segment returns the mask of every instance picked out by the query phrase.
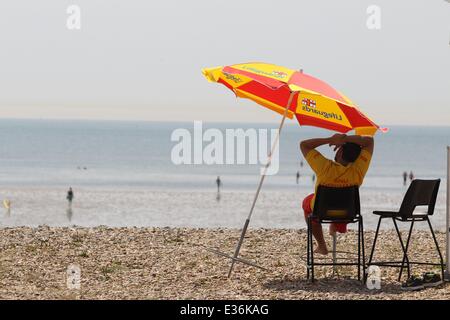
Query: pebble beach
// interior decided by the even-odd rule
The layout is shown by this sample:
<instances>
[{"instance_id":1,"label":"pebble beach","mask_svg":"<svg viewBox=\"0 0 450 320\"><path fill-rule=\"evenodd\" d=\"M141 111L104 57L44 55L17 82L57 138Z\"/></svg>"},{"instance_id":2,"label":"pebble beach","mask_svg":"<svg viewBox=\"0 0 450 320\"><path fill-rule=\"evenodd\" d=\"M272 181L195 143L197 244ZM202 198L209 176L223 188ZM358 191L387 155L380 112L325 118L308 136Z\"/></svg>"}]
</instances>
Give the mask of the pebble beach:
<instances>
[{"instance_id":1,"label":"pebble beach","mask_svg":"<svg viewBox=\"0 0 450 320\"><path fill-rule=\"evenodd\" d=\"M450 299L450 288L447 284L414 292L403 292L397 278L398 268L381 268L381 290L370 290L356 280L356 267L339 267L335 275L331 267L316 267L316 283L309 283L306 279L305 255L306 251L306 229L249 229L240 256L262 266L265 270L237 263L231 279L226 278L230 260L216 254L210 249L232 254L240 234L239 229L153 228L119 228L97 227L93 228L40 226L36 228L18 227L0 229L0 299L296 299ZM417 231L411 244L410 259L438 262L430 234L424 231ZM401 259L401 250L394 231L381 231L375 256L376 260ZM356 232L351 231L339 237L338 250L356 252ZM67 270L70 265L78 266L80 271L80 285L77 289L67 285ZM373 231L365 231L366 253L368 257L374 235ZM426 271L439 271L433 267L415 266L412 270L413 275ZM443 252L445 243L445 233L436 233Z\"/></svg>"}]
</instances>

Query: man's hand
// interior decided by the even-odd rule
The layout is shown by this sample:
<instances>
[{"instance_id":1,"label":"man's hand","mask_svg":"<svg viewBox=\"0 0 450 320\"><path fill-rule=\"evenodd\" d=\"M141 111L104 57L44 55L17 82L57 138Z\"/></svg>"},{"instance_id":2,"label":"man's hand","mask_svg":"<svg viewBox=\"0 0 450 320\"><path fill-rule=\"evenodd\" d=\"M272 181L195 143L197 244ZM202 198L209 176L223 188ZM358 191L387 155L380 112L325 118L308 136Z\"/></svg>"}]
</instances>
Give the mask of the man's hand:
<instances>
[{"instance_id":1,"label":"man's hand","mask_svg":"<svg viewBox=\"0 0 450 320\"><path fill-rule=\"evenodd\" d=\"M345 141L346 142L354 143L359 145L362 149L367 151L368 153L373 154L374 146L374 141L373 137L369 136L349 135L351 136L346 136Z\"/></svg>"},{"instance_id":2,"label":"man's hand","mask_svg":"<svg viewBox=\"0 0 450 320\"><path fill-rule=\"evenodd\" d=\"M334 146L334 151L335 151L341 146L345 143L346 135L347 134L334 134L334 135L330 137L329 147Z\"/></svg>"}]
</instances>

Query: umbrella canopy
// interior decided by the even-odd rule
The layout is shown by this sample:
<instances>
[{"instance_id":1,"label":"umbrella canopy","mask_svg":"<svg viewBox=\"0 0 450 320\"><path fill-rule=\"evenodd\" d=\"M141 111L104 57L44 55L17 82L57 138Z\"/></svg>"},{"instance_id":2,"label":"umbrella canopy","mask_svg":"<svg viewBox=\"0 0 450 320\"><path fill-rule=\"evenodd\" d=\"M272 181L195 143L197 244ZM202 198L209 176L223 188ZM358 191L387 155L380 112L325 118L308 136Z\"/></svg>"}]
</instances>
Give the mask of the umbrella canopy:
<instances>
[{"instance_id":1,"label":"umbrella canopy","mask_svg":"<svg viewBox=\"0 0 450 320\"><path fill-rule=\"evenodd\" d=\"M246 63L229 66L202 69L203 74L209 81L221 83L234 92L239 97L250 99L265 107L291 118L296 117L300 125L308 125L332 130L344 133L354 129L359 134L373 135L380 128L357 108L347 97L323 81L302 72L271 64L263 63ZM292 93L291 105L287 105Z\"/></svg>"}]
</instances>

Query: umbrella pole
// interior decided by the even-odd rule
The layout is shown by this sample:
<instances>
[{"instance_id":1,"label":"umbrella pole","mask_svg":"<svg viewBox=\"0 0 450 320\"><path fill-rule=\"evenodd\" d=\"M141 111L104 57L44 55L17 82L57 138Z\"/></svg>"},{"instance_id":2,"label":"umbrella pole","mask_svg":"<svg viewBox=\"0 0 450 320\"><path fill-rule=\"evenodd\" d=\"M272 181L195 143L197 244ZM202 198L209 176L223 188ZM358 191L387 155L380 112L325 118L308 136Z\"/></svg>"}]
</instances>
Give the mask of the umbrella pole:
<instances>
[{"instance_id":1,"label":"umbrella pole","mask_svg":"<svg viewBox=\"0 0 450 320\"><path fill-rule=\"evenodd\" d=\"M228 278L230 278L232 272L234 267L235 261L237 260L239 253L241 247L255 206L257 200L263 183L268 169L271 166L272 156L278 144L281 131L284 125L285 120L287 116L289 108L292 102L295 92L291 92L288 101L287 105L284 111L283 117L280 124L277 134L270 153L268 157L268 160L260 180L253 202L248 216L243 227L238 244L237 245L235 251L230 268L228 274Z\"/></svg>"}]
</instances>

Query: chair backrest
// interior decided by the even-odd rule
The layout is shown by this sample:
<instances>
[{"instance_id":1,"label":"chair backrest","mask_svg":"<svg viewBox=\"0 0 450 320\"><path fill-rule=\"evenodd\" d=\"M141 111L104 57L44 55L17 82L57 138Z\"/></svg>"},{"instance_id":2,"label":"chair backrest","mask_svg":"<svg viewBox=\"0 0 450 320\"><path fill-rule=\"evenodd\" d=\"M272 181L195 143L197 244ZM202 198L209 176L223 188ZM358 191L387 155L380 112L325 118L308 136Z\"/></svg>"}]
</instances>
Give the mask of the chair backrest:
<instances>
[{"instance_id":1,"label":"chair backrest","mask_svg":"<svg viewBox=\"0 0 450 320\"><path fill-rule=\"evenodd\" d=\"M403 218L407 218L412 217L416 206L428 206L427 214L429 215L433 214L440 183L440 179L432 180L424 180L415 179L411 183L405 195L401 205L399 213Z\"/></svg>"},{"instance_id":2,"label":"chair backrest","mask_svg":"<svg viewBox=\"0 0 450 320\"><path fill-rule=\"evenodd\" d=\"M321 221L352 221L360 215L360 209L359 186L342 187L330 187L319 185L317 189L313 212L313 216L317 218Z\"/></svg>"}]
</instances>

